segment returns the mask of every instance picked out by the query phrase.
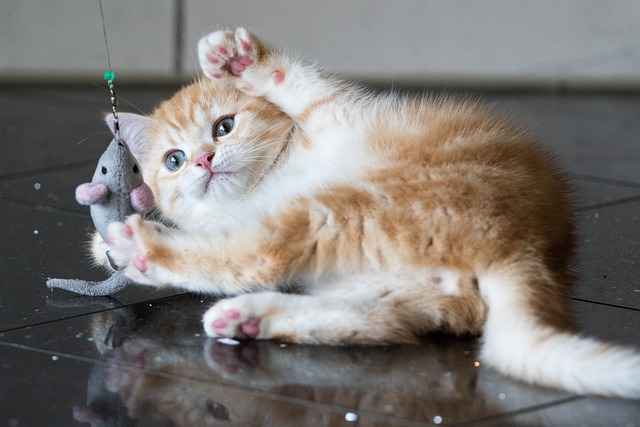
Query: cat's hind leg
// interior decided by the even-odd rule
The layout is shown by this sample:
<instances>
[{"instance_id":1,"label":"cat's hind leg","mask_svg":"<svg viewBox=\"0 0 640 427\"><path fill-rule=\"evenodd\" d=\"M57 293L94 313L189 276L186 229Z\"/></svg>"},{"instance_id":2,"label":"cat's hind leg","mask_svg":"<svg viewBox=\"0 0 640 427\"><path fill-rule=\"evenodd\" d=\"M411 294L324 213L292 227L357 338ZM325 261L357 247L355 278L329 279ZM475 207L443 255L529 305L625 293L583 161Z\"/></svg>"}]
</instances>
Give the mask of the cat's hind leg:
<instances>
[{"instance_id":1,"label":"cat's hind leg","mask_svg":"<svg viewBox=\"0 0 640 427\"><path fill-rule=\"evenodd\" d=\"M485 315L485 308L473 280L465 276L435 270L413 274L385 274L355 277L330 283L318 285L318 292L308 295L296 295L268 292L248 294L220 301L206 312L203 319L204 329L209 336L266 339L273 339L288 342L316 344L379 344L415 342L420 335L433 330L443 330L460 334L480 334Z\"/></svg>"}]
</instances>

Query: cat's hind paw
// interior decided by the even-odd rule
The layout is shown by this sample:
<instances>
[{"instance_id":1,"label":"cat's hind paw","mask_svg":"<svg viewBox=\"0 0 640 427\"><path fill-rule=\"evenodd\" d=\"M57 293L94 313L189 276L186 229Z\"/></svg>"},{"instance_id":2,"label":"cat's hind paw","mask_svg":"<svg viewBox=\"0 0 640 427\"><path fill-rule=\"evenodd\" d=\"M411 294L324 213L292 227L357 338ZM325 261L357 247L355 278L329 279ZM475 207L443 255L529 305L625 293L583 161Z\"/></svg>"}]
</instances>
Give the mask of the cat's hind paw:
<instances>
[{"instance_id":1,"label":"cat's hind paw","mask_svg":"<svg viewBox=\"0 0 640 427\"><path fill-rule=\"evenodd\" d=\"M218 31L211 33L200 40L198 44L198 55L201 68L205 75L212 79L220 79L229 75L238 77L249 67L258 62L259 58L263 51L262 47L256 38L243 28L239 28L234 31Z\"/></svg>"}]
</instances>

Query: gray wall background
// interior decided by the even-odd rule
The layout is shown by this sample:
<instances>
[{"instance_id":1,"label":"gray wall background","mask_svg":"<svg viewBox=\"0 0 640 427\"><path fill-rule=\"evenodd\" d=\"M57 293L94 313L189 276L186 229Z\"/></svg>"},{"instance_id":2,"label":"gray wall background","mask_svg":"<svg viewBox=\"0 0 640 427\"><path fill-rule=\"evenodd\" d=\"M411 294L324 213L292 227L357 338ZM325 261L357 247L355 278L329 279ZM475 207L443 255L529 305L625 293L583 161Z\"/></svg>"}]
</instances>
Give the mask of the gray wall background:
<instances>
[{"instance_id":1,"label":"gray wall background","mask_svg":"<svg viewBox=\"0 0 640 427\"><path fill-rule=\"evenodd\" d=\"M229 0L103 0L114 69L127 81L181 80L190 78L196 72L195 45L199 37L214 29L244 25L272 44L318 61L332 71L365 80L392 80L399 83L456 84L551 84L640 87L640 0L397 0L297 0ZM0 7L0 80L95 80L106 67L102 32L96 0L2 0Z\"/></svg>"}]
</instances>

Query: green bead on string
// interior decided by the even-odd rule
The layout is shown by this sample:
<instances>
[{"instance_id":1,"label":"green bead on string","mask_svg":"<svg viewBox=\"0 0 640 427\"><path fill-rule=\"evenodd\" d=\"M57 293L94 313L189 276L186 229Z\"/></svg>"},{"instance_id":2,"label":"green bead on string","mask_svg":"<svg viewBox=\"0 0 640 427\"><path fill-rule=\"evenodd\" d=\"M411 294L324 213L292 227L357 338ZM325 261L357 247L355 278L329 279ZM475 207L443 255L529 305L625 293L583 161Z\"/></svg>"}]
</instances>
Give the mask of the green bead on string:
<instances>
[{"instance_id":1,"label":"green bead on string","mask_svg":"<svg viewBox=\"0 0 640 427\"><path fill-rule=\"evenodd\" d=\"M103 78L107 83L108 91L109 91L112 110L114 121L115 136L118 140L120 130L118 117L117 106L117 101L115 89L113 81L115 80L115 73L111 70L106 70L103 74Z\"/></svg>"},{"instance_id":2,"label":"green bead on string","mask_svg":"<svg viewBox=\"0 0 640 427\"><path fill-rule=\"evenodd\" d=\"M103 79L108 82L111 81L115 80L115 72L111 70L106 70L103 74Z\"/></svg>"}]
</instances>

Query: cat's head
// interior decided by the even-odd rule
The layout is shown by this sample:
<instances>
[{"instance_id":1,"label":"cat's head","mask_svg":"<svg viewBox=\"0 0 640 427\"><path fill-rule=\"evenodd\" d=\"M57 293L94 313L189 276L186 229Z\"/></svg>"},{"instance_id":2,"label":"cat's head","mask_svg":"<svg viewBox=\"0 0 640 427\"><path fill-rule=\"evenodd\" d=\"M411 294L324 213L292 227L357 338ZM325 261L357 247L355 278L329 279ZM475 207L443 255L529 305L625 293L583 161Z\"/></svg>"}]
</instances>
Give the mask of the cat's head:
<instances>
[{"instance_id":1,"label":"cat's head","mask_svg":"<svg viewBox=\"0 0 640 427\"><path fill-rule=\"evenodd\" d=\"M120 125L122 137L140 164L145 181L153 190L159 209L170 218L180 218L184 212L202 208L210 211L216 207L223 208L225 203L245 196L252 191L270 169L281 152L289 137L293 124L292 120L273 105L262 99L242 94L226 81L201 80L185 87L168 100L160 104L149 117L128 113L120 113ZM107 123L113 132L113 118L108 114Z\"/></svg>"}]
</instances>

